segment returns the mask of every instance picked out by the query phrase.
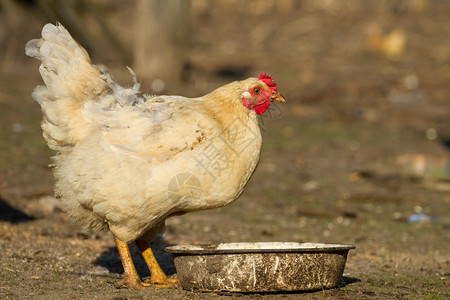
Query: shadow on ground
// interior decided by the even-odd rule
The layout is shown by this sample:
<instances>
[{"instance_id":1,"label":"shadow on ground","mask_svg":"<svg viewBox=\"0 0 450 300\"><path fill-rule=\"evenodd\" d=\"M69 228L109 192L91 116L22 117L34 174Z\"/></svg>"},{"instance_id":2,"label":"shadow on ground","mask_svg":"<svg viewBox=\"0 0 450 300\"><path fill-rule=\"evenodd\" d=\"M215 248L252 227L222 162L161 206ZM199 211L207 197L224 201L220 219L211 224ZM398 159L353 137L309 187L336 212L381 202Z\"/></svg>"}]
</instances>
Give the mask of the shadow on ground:
<instances>
[{"instance_id":1,"label":"shadow on ground","mask_svg":"<svg viewBox=\"0 0 450 300\"><path fill-rule=\"evenodd\" d=\"M361 282L361 280L357 278L344 276L342 278L342 284L338 287L345 287L345 286L360 282Z\"/></svg>"},{"instance_id":2,"label":"shadow on ground","mask_svg":"<svg viewBox=\"0 0 450 300\"><path fill-rule=\"evenodd\" d=\"M10 222L14 224L24 222L26 222L34 219L33 217L29 216L25 213L13 207L4 200L4 199L0 198L0 221L5 221Z\"/></svg>"}]
</instances>

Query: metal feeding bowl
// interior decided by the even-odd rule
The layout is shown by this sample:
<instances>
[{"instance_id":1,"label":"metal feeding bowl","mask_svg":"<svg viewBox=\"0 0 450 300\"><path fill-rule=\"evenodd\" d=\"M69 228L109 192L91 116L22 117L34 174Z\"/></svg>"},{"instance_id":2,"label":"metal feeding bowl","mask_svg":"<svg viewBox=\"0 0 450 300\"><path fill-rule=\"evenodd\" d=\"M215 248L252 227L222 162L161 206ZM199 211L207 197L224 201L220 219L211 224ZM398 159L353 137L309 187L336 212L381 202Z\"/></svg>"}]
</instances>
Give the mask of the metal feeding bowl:
<instances>
[{"instance_id":1,"label":"metal feeding bowl","mask_svg":"<svg viewBox=\"0 0 450 300\"><path fill-rule=\"evenodd\" d=\"M344 269L346 262L348 251L356 247L351 245L312 243L280 242L260 242L256 243L224 243L212 245L180 245L167 247L166 250L174 255L174 260L178 278L183 288L187 290L240 292L270 292L293 291L309 291L337 287L341 282Z\"/></svg>"}]
</instances>

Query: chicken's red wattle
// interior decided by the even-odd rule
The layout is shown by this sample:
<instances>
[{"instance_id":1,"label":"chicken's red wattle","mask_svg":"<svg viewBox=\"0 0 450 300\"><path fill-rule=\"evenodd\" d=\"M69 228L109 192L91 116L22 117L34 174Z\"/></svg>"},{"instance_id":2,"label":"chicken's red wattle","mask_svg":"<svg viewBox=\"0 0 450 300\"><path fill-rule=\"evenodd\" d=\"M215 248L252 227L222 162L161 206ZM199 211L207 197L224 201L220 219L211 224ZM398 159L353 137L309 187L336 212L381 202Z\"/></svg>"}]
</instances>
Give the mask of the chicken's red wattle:
<instances>
[{"instance_id":1,"label":"chicken's red wattle","mask_svg":"<svg viewBox=\"0 0 450 300\"><path fill-rule=\"evenodd\" d=\"M256 114L260 115L264 113L268 108L270 104L270 101L266 101L268 102L264 102L264 103L254 107L254 110Z\"/></svg>"}]
</instances>

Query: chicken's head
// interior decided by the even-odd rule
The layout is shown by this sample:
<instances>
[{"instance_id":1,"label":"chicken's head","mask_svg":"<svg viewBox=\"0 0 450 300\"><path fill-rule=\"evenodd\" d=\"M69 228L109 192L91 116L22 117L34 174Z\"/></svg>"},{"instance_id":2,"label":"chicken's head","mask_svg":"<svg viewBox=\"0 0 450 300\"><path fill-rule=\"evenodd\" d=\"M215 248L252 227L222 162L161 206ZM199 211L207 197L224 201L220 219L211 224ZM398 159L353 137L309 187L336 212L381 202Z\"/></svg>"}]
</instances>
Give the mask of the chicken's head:
<instances>
[{"instance_id":1,"label":"chicken's head","mask_svg":"<svg viewBox=\"0 0 450 300\"><path fill-rule=\"evenodd\" d=\"M259 78L257 84L253 85L246 91L241 94L242 103L246 108L254 110L256 114L261 115L269 108L270 102L275 101L285 102L284 98L278 91L277 86L272 77L267 75L266 73L262 73Z\"/></svg>"}]
</instances>

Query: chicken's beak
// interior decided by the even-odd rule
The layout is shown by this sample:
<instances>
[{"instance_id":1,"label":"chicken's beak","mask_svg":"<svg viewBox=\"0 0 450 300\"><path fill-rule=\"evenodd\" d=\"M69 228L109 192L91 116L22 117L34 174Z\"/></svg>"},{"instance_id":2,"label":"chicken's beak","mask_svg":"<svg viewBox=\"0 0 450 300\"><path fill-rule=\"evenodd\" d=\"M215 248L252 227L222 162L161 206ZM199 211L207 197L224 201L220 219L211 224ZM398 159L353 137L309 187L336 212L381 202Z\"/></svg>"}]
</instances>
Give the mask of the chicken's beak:
<instances>
[{"instance_id":1,"label":"chicken's beak","mask_svg":"<svg viewBox=\"0 0 450 300\"><path fill-rule=\"evenodd\" d=\"M274 92L273 91L273 95L270 98L271 101L286 102L285 98L280 93Z\"/></svg>"}]
</instances>

